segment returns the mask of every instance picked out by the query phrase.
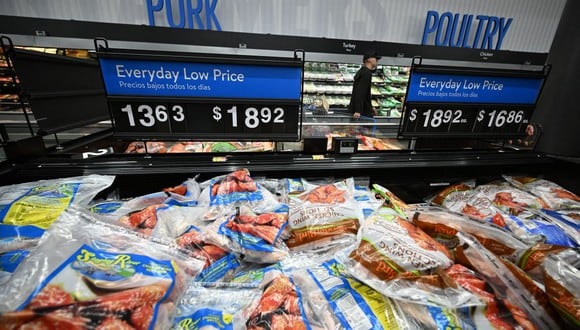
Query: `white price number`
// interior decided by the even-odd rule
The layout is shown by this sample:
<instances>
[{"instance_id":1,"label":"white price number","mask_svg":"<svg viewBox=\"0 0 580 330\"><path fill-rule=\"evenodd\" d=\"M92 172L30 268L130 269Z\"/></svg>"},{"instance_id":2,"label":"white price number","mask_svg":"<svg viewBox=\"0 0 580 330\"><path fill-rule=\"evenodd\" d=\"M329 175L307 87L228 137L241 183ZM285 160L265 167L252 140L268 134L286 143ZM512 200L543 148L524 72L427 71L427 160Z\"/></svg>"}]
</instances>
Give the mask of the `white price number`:
<instances>
[{"instance_id":1,"label":"white price number","mask_svg":"<svg viewBox=\"0 0 580 330\"><path fill-rule=\"evenodd\" d=\"M184 109L181 105L173 105L171 108L171 114L169 112L166 106L162 105L158 105L154 107L147 105L139 105L136 111L144 116L137 121L142 127L153 127L158 122L166 122L169 118L170 114L174 121L181 122L185 120ZM120 110L128 115L129 126L135 127L137 123L135 119L135 115L131 104L128 104Z\"/></svg>"},{"instance_id":2,"label":"white price number","mask_svg":"<svg viewBox=\"0 0 580 330\"><path fill-rule=\"evenodd\" d=\"M508 124L518 124L523 122L523 117L524 113L521 109L520 111L514 110L509 111L507 110L493 110L488 114L489 116L488 127L494 127L498 128L503 126L507 123ZM480 120L480 116L484 110L481 110L477 120L481 121L483 120L483 118Z\"/></svg>"},{"instance_id":3,"label":"white price number","mask_svg":"<svg viewBox=\"0 0 580 330\"><path fill-rule=\"evenodd\" d=\"M447 124L451 123L456 124L466 123L467 120L464 117L462 120L462 110L453 110L449 109L445 110L439 109L435 110L429 109L422 114L426 117L423 126L424 127L430 127L437 128L443 124ZM411 116L414 115L412 111Z\"/></svg>"},{"instance_id":4,"label":"white price number","mask_svg":"<svg viewBox=\"0 0 580 330\"><path fill-rule=\"evenodd\" d=\"M284 124L284 109L280 107L277 107L272 110L268 107L264 107L259 110L254 107L247 107L244 112L244 118L243 125L248 128L253 129L258 127L261 123L265 124L269 123ZM238 127L238 112L237 106L233 106L225 112L230 115L232 122L232 127ZM218 123L222 118L222 109L218 106L213 107L213 119Z\"/></svg>"}]
</instances>

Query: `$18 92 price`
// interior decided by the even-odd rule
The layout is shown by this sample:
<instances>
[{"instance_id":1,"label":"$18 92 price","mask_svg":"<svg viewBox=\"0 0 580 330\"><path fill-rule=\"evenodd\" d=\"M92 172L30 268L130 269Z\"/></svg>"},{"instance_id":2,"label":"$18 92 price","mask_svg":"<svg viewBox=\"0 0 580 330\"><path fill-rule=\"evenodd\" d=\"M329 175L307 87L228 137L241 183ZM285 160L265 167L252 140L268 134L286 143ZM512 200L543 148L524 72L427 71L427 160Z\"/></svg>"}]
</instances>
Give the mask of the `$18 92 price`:
<instances>
[{"instance_id":1,"label":"$18 92 price","mask_svg":"<svg viewBox=\"0 0 580 330\"><path fill-rule=\"evenodd\" d=\"M213 115L213 119L217 122L221 121L227 115L231 121L231 126L235 128L239 126L240 124L247 128L252 129L256 128L262 124L274 123L275 124L284 124L285 110L281 107L276 107L272 109L269 107L248 107L244 109L240 109L236 105L229 107L224 107L216 106L212 108ZM238 110L240 110L242 114L238 114Z\"/></svg>"},{"instance_id":2,"label":"$18 92 price","mask_svg":"<svg viewBox=\"0 0 580 330\"><path fill-rule=\"evenodd\" d=\"M496 110L478 109L480 110L470 109L422 109L412 108L409 113L409 122L413 123L418 121L418 124L425 128L437 128L443 125L454 124L458 125L465 124L472 124L476 121L489 128L500 128L510 124L528 123L523 110ZM477 111L477 115L463 112L468 112Z\"/></svg>"}]
</instances>

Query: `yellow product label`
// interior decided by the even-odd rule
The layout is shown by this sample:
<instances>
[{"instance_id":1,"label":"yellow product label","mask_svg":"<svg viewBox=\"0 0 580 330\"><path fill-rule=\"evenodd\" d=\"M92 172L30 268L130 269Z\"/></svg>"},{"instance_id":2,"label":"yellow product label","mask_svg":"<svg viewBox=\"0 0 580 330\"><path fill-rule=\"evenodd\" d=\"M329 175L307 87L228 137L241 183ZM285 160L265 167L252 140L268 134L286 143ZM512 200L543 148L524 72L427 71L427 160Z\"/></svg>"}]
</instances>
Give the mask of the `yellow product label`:
<instances>
[{"instance_id":1,"label":"yellow product label","mask_svg":"<svg viewBox=\"0 0 580 330\"><path fill-rule=\"evenodd\" d=\"M353 279L347 278L347 280L352 288L361 295L361 296L368 305L375 315L384 329L401 329L397 319L395 308L389 298L386 297L370 287Z\"/></svg>"},{"instance_id":2,"label":"yellow product label","mask_svg":"<svg viewBox=\"0 0 580 330\"><path fill-rule=\"evenodd\" d=\"M45 186L32 189L29 193L10 205L7 213L2 223L20 226L29 225L33 225L45 229L49 227L69 205L79 184L64 184L57 186Z\"/></svg>"}]
</instances>

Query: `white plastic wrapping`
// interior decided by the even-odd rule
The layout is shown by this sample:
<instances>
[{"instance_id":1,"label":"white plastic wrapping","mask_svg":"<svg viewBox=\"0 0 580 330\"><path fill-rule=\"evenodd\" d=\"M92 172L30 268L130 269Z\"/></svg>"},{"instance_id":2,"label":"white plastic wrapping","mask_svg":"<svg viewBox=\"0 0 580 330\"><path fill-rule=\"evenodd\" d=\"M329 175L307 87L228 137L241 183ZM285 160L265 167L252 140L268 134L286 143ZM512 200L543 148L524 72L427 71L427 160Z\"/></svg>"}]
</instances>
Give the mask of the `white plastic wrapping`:
<instances>
[{"instance_id":1,"label":"white plastic wrapping","mask_svg":"<svg viewBox=\"0 0 580 330\"><path fill-rule=\"evenodd\" d=\"M345 265L348 272L354 277L387 296L393 298L423 304L429 304L451 308L456 308L483 304L476 297L461 288L457 288L437 277L429 278L421 276L434 274L451 266L453 262L449 253L446 248L411 223L401 218L397 212L388 208L381 208L366 220L359 234L358 246L346 255L339 255L339 260Z\"/></svg>"},{"instance_id":2,"label":"white plastic wrapping","mask_svg":"<svg viewBox=\"0 0 580 330\"><path fill-rule=\"evenodd\" d=\"M204 220L214 220L235 210L235 207L243 205L250 207L254 212L261 213L269 212L276 208L279 203L276 197L271 192L254 181L250 176L250 172L246 169L242 168L226 175L222 175L202 183L201 184L202 191L199 200L199 205L206 205L209 207L208 211L204 216Z\"/></svg>"},{"instance_id":3,"label":"white plastic wrapping","mask_svg":"<svg viewBox=\"0 0 580 330\"><path fill-rule=\"evenodd\" d=\"M165 241L146 239L122 228L94 220L90 214L75 210L66 210L47 231L31 254L15 272L8 283L0 287L0 296L12 298L0 300L1 323L8 328L19 326L24 322L34 328L43 325L53 328L73 325L79 329L106 326L120 328L126 325L139 326L145 328L165 328L170 324L169 318L176 300L192 277L201 271L204 262L189 257L176 247Z\"/></svg>"},{"instance_id":4,"label":"white plastic wrapping","mask_svg":"<svg viewBox=\"0 0 580 330\"><path fill-rule=\"evenodd\" d=\"M470 235L459 233L458 235L462 241L467 245L462 252L469 263L494 290L496 297L506 304L514 317L523 328L528 329L560 329L559 321L553 317L553 312L546 305L547 301L540 301L537 297L544 295L539 288L537 288L529 278L525 278L525 273L518 277L518 271L524 273L514 265L510 266L509 262L501 260L482 245L474 238ZM522 282L523 278L527 283Z\"/></svg>"},{"instance_id":5,"label":"white plastic wrapping","mask_svg":"<svg viewBox=\"0 0 580 330\"><path fill-rule=\"evenodd\" d=\"M529 177L521 177L504 175L503 177L511 184L518 188L526 191L542 199L547 204L549 208L554 210L571 209L580 209L580 197L555 183L544 179Z\"/></svg>"},{"instance_id":6,"label":"white plastic wrapping","mask_svg":"<svg viewBox=\"0 0 580 330\"><path fill-rule=\"evenodd\" d=\"M172 329L178 330L189 329L216 329L239 330L246 329L246 322L250 316L250 312L255 308L261 293L261 289L256 286L239 284L217 283L213 285L197 283L192 283L182 296L177 306Z\"/></svg>"},{"instance_id":7,"label":"white plastic wrapping","mask_svg":"<svg viewBox=\"0 0 580 330\"><path fill-rule=\"evenodd\" d=\"M290 237L287 241L288 247L293 251L316 250L323 250L339 245L345 246L354 242L361 222L364 217L362 210L354 198L354 180L350 178L332 184L314 185L303 180L305 191L296 195L289 195L289 207L288 224L290 231Z\"/></svg>"},{"instance_id":8,"label":"white plastic wrapping","mask_svg":"<svg viewBox=\"0 0 580 330\"><path fill-rule=\"evenodd\" d=\"M71 206L85 207L100 191L111 185L114 180L114 176L89 175L85 176L32 182L0 187L0 283L5 282L19 264L29 254L29 249L33 247L46 229L57 219L61 212Z\"/></svg>"}]
</instances>

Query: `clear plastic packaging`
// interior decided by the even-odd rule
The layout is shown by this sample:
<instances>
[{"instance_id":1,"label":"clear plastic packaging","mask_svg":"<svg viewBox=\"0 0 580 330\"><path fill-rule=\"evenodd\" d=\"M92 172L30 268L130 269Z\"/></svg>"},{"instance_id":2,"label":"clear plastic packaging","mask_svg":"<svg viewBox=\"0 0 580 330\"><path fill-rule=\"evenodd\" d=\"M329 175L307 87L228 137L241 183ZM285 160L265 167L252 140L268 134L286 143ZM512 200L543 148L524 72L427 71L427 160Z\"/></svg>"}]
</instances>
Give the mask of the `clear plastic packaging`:
<instances>
[{"instance_id":1,"label":"clear plastic packaging","mask_svg":"<svg viewBox=\"0 0 580 330\"><path fill-rule=\"evenodd\" d=\"M531 177L512 176L504 175L504 179L516 187L526 191L542 199L550 209L556 210L569 209L580 209L580 197L575 194L553 182L543 179Z\"/></svg>"},{"instance_id":2,"label":"clear plastic packaging","mask_svg":"<svg viewBox=\"0 0 580 330\"><path fill-rule=\"evenodd\" d=\"M580 307L577 302L580 301L580 252L570 250L567 254L575 254L566 256L569 259L575 260L575 264L567 261L561 254L550 256L546 259L543 266L544 272L544 278L545 290L551 303L562 317L573 327L577 327L580 323Z\"/></svg>"},{"instance_id":3,"label":"clear plastic packaging","mask_svg":"<svg viewBox=\"0 0 580 330\"><path fill-rule=\"evenodd\" d=\"M488 250L473 237L469 235L458 233L459 238L466 244L460 251L461 256L458 255L458 259L478 272L481 276L493 289L496 297L503 302L519 325L525 329L559 329L560 325L557 318L553 317L554 313L547 302L547 298L544 294L524 272L508 261L499 258Z\"/></svg>"},{"instance_id":4,"label":"clear plastic packaging","mask_svg":"<svg viewBox=\"0 0 580 330\"><path fill-rule=\"evenodd\" d=\"M509 214L517 215L525 209L527 208L538 209L549 209L549 207L544 200L522 190L515 188L506 182L492 182L492 183L476 186L475 191L481 194L490 200L498 207Z\"/></svg>"},{"instance_id":5,"label":"clear plastic packaging","mask_svg":"<svg viewBox=\"0 0 580 330\"><path fill-rule=\"evenodd\" d=\"M284 275L280 275L275 277L268 283L264 286L258 303L250 312L249 317L246 322L247 329L309 329L311 328L307 319L303 303L302 293L294 284L290 278Z\"/></svg>"},{"instance_id":6,"label":"clear plastic packaging","mask_svg":"<svg viewBox=\"0 0 580 330\"><path fill-rule=\"evenodd\" d=\"M89 175L85 176L32 182L0 187L0 284L8 280L9 276L29 253L29 249L33 247L46 229L56 220L61 213L70 206L85 207L98 193L111 185L114 180L114 176Z\"/></svg>"},{"instance_id":7,"label":"clear plastic packaging","mask_svg":"<svg viewBox=\"0 0 580 330\"><path fill-rule=\"evenodd\" d=\"M491 223L475 221L465 216L453 213L434 207L420 207L407 211L408 216L416 226L420 228L436 240L444 245L450 250L455 249L460 243L457 233L461 232L470 234L477 238L479 242L495 254L501 256L505 256L515 261L515 255L520 251L528 248L529 244L516 237L502 228Z\"/></svg>"},{"instance_id":8,"label":"clear plastic packaging","mask_svg":"<svg viewBox=\"0 0 580 330\"><path fill-rule=\"evenodd\" d=\"M317 250L322 250L331 248L337 245L345 246L354 242L363 216L361 208L354 199L354 180L351 178L331 184L317 185L305 182L305 191L297 195L289 195L289 209L288 226L290 230L290 237L287 241L288 246L292 251Z\"/></svg>"},{"instance_id":9,"label":"clear plastic packaging","mask_svg":"<svg viewBox=\"0 0 580 330\"><path fill-rule=\"evenodd\" d=\"M143 329L166 328L170 326L170 316L178 297L184 290L186 285L202 268L203 262L187 256L178 247L161 240L148 240L123 228L95 220L90 213L70 209L62 213L52 227L47 230L38 245L17 269L8 283L0 287L0 296L12 298L0 301L1 321L8 328L26 325L33 328L44 327L54 328L73 327L80 329L89 329L97 327L125 328L129 325Z\"/></svg>"},{"instance_id":10,"label":"clear plastic packaging","mask_svg":"<svg viewBox=\"0 0 580 330\"><path fill-rule=\"evenodd\" d=\"M249 313L256 305L261 293L260 287L244 284L216 283L212 285L205 283L192 283L182 296L177 306L172 329L178 330L187 329L208 329L241 330L246 329L246 320L250 317Z\"/></svg>"},{"instance_id":11,"label":"clear plastic packaging","mask_svg":"<svg viewBox=\"0 0 580 330\"><path fill-rule=\"evenodd\" d=\"M263 213L271 211L277 207L278 203L277 198L268 190L256 183L250 176L250 172L246 169L240 169L229 174L216 177L201 184L202 191L199 200L199 205L205 205L209 206L208 212L204 216L204 220L214 220L235 210L235 207L243 205L250 207L254 212Z\"/></svg>"},{"instance_id":12,"label":"clear plastic packaging","mask_svg":"<svg viewBox=\"0 0 580 330\"><path fill-rule=\"evenodd\" d=\"M207 238L205 232L209 226L208 222L203 220L203 216L208 209L205 207L191 207L170 206L159 209L157 212L158 223L151 235L154 237L159 237L169 239L173 241L180 247L188 251L195 257L205 260L204 270L195 278L195 281L206 282L226 281L230 279L236 269L240 266L240 262L235 255L229 250L211 243Z\"/></svg>"},{"instance_id":13,"label":"clear plastic packaging","mask_svg":"<svg viewBox=\"0 0 580 330\"><path fill-rule=\"evenodd\" d=\"M291 272L291 277L303 294L306 315L311 325L327 329L410 329L410 325L406 317L398 308L396 302L357 280L346 275L341 264L334 260L330 260L313 267L295 269Z\"/></svg>"},{"instance_id":14,"label":"clear plastic packaging","mask_svg":"<svg viewBox=\"0 0 580 330\"><path fill-rule=\"evenodd\" d=\"M248 207L243 206L236 209L236 212L219 218L206 228L205 232L209 241L214 242L218 245L226 248L242 256L245 261L260 263L274 263L281 260L288 255L288 249L282 240L282 236L287 225L288 209L286 205L281 204L279 207L271 212L256 214Z\"/></svg>"},{"instance_id":15,"label":"clear plastic packaging","mask_svg":"<svg viewBox=\"0 0 580 330\"><path fill-rule=\"evenodd\" d=\"M456 308L482 304L479 300L470 293L447 282L436 275L430 277L421 275L435 274L451 266L453 262L449 253L446 248L411 223L401 218L397 212L391 209L383 207L366 220L359 235L359 245L347 255L339 255L339 261L345 264L347 271L354 277L387 296L393 298L417 303L434 305L451 308Z\"/></svg>"}]
</instances>

